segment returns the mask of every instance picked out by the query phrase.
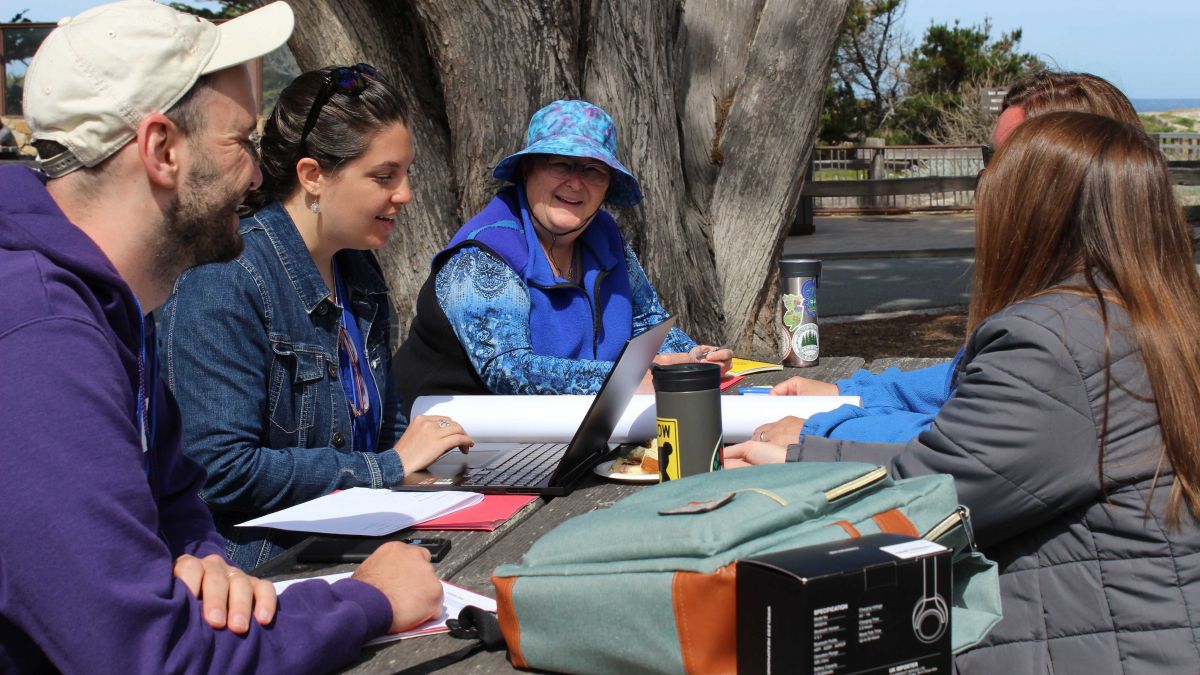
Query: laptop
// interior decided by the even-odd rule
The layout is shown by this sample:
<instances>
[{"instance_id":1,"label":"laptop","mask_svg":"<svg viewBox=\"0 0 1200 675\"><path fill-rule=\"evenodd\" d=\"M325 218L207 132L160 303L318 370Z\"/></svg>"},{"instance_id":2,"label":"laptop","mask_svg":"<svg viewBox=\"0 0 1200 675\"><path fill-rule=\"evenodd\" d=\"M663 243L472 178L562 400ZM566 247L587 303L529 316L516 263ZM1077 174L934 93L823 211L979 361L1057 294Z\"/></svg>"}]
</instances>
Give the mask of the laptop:
<instances>
[{"instance_id":1,"label":"laptop","mask_svg":"<svg viewBox=\"0 0 1200 675\"><path fill-rule=\"evenodd\" d=\"M452 450L425 470L406 475L403 484L394 486L393 490L463 490L490 493L512 494L567 495L594 464L608 454L610 437L675 320L671 318L627 341L569 444L555 443L478 443L465 455ZM530 396L531 414L537 405L537 396Z\"/></svg>"}]
</instances>

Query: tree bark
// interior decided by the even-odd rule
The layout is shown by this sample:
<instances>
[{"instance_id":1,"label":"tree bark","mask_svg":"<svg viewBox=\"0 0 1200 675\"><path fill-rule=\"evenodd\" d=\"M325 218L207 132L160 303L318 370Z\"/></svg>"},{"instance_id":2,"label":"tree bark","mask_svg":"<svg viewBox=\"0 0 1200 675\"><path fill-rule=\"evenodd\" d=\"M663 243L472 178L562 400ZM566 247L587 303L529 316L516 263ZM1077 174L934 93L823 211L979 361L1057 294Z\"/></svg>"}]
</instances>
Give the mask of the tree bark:
<instances>
[{"instance_id":1,"label":"tree bark","mask_svg":"<svg viewBox=\"0 0 1200 675\"><path fill-rule=\"evenodd\" d=\"M412 171L416 200L403 210L393 241L380 254L397 312L406 327L430 260L459 225L485 205L499 185L490 177L494 163L523 145L525 126L532 113L555 98L586 98L606 109L618 123L618 155L638 177L647 199L638 207L612 210L643 263L666 308L680 318L680 326L702 342L733 344L740 353L767 356L778 352L774 297L779 253L797 205L823 99L837 33L850 0L590 0L342 0L291 0L298 24L290 44L302 69L365 61L378 67L409 100L417 160Z\"/></svg>"},{"instance_id":2,"label":"tree bark","mask_svg":"<svg viewBox=\"0 0 1200 675\"><path fill-rule=\"evenodd\" d=\"M824 2L797 2L793 0L768 0L764 3L742 81L739 85L719 144L724 160L714 190L710 211L713 223L716 268L722 287L726 339L732 344L761 351L768 346L761 341L766 329L755 315L778 283L777 261L796 209L815 135L836 37L848 0L828 0ZM755 340L756 323L759 337Z\"/></svg>"},{"instance_id":3,"label":"tree bark","mask_svg":"<svg viewBox=\"0 0 1200 675\"><path fill-rule=\"evenodd\" d=\"M428 52L440 75L441 90L450 133L452 166L457 182L460 221L470 217L489 201L499 186L491 177L492 169L503 157L522 148L527 120L540 107L559 98L578 98L580 21L578 3L571 0L415 0L416 9L426 30Z\"/></svg>"},{"instance_id":4,"label":"tree bark","mask_svg":"<svg viewBox=\"0 0 1200 675\"><path fill-rule=\"evenodd\" d=\"M631 242L668 310L679 318L679 325L701 341L721 342L719 292L712 266L712 247L705 218L687 218L687 194L680 157L681 148L675 101L679 56L675 41L681 7L667 2L596 2L593 6L585 87L586 97L607 110L617 122L619 154L637 176L646 199L639 205L617 214L626 238Z\"/></svg>"}]
</instances>

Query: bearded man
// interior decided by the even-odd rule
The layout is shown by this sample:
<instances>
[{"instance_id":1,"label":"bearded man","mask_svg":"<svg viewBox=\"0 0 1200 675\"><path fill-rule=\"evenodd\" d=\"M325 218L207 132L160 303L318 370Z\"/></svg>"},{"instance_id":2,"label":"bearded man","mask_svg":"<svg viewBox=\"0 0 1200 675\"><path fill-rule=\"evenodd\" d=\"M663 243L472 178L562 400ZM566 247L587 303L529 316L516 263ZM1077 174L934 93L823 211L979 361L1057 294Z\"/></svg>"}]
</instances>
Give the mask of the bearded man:
<instances>
[{"instance_id":1,"label":"bearded man","mask_svg":"<svg viewBox=\"0 0 1200 675\"><path fill-rule=\"evenodd\" d=\"M64 21L46 38L26 73L24 108L42 172L18 166L0 167L0 478L0 672L322 672L357 659L363 641L426 620L441 608L441 587L423 549L390 543L361 565L350 580L295 584L277 599L272 586L228 564L208 510L198 497L204 471L181 454L179 410L155 371L153 324L147 315L164 301L178 274L191 266L234 258L241 250L236 209L245 192L262 181L255 150L256 104L247 62L281 46L292 31L293 11L279 1L219 26L147 0L128 0L98 7Z\"/></svg>"}]
</instances>

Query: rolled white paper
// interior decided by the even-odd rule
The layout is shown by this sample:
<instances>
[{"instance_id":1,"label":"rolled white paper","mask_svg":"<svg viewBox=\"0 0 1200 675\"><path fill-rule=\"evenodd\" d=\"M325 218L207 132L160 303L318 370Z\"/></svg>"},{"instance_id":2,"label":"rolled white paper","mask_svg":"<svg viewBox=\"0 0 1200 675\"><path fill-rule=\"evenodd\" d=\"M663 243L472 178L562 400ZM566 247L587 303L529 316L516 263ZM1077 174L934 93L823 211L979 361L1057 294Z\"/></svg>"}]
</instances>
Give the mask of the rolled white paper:
<instances>
[{"instance_id":1,"label":"rolled white paper","mask_svg":"<svg viewBox=\"0 0 1200 675\"><path fill-rule=\"evenodd\" d=\"M436 415L450 417L462 425L468 435L478 442L568 442L574 436L594 398L589 395L516 396L505 395L455 395L451 396L423 396L415 399L412 415ZM750 440L754 428L790 415L806 419L815 413L829 411L844 405L860 405L859 396L800 396L733 395L721 396L723 436L726 444ZM610 441L619 443L643 441L655 437L655 395L635 395L619 421Z\"/></svg>"}]
</instances>

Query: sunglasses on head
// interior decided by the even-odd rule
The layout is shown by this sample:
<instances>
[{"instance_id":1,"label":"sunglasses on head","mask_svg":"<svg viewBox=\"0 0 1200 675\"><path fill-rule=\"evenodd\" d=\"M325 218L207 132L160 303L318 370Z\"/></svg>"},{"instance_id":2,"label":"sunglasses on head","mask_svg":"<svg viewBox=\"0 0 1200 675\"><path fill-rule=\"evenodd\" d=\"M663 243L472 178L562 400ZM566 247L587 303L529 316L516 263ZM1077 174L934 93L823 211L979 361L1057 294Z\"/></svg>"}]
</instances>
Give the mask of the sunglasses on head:
<instances>
[{"instance_id":1,"label":"sunglasses on head","mask_svg":"<svg viewBox=\"0 0 1200 675\"><path fill-rule=\"evenodd\" d=\"M982 145L981 151L983 166L986 168L990 162L995 152L994 147L990 144Z\"/></svg>"},{"instance_id":2,"label":"sunglasses on head","mask_svg":"<svg viewBox=\"0 0 1200 675\"><path fill-rule=\"evenodd\" d=\"M341 93L350 96L358 97L369 85L371 79L378 78L378 73L374 67L363 63L359 63L352 66L345 66L332 69L326 76L321 88L314 99L301 134L298 149L301 154L306 152L306 139L314 127L324 106L330 99L334 93Z\"/></svg>"}]
</instances>

